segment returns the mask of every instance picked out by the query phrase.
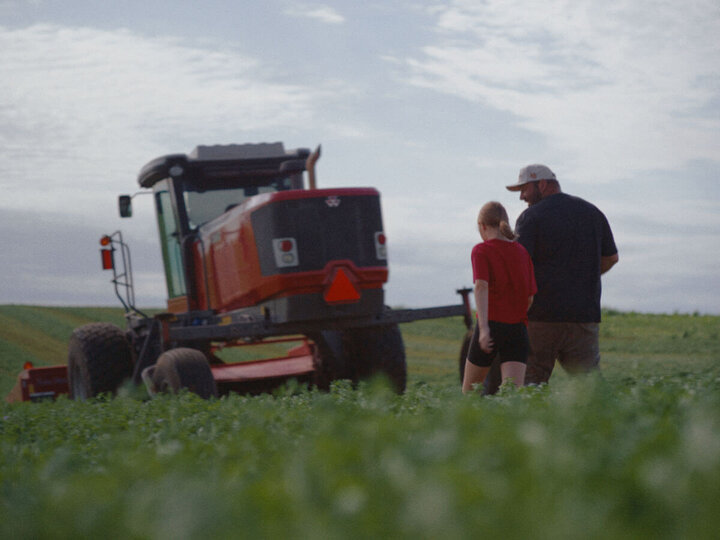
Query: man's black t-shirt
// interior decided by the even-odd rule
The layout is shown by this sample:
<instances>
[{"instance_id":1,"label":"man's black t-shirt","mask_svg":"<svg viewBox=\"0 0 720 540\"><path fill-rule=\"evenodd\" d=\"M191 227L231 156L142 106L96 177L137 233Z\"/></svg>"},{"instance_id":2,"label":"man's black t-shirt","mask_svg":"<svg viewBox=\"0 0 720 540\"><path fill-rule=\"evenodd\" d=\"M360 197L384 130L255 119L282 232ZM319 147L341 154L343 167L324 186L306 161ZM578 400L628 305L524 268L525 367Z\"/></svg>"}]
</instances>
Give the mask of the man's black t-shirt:
<instances>
[{"instance_id":1,"label":"man's black t-shirt","mask_svg":"<svg viewBox=\"0 0 720 540\"><path fill-rule=\"evenodd\" d=\"M617 251L611 229L605 216L598 208L582 199L561 192L547 197L524 211L519 217L516 224L516 232L519 236L518 241L527 249L533 261L538 292L528 313L529 321L560 322L600 322L601 272L601 256L613 256Z\"/></svg>"}]
</instances>

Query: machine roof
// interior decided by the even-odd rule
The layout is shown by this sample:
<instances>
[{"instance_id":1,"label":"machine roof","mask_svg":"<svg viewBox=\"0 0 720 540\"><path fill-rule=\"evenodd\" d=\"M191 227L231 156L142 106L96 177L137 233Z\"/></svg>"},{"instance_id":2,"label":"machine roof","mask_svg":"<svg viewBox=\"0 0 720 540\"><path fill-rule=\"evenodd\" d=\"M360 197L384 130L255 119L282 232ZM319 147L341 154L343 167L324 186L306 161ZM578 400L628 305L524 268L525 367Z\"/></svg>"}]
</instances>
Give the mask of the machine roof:
<instances>
[{"instance_id":1,"label":"machine roof","mask_svg":"<svg viewBox=\"0 0 720 540\"><path fill-rule=\"evenodd\" d=\"M294 160L305 160L311 152L305 148L286 150L282 142L274 143L255 143L205 146L199 145L188 154L173 154L162 156L151 161L142 168L138 176L138 182L142 187L149 188L159 181L173 175L173 167L180 167L180 175L188 168L195 170L201 170L209 174L245 174L250 175L277 172L283 162Z\"/></svg>"}]
</instances>

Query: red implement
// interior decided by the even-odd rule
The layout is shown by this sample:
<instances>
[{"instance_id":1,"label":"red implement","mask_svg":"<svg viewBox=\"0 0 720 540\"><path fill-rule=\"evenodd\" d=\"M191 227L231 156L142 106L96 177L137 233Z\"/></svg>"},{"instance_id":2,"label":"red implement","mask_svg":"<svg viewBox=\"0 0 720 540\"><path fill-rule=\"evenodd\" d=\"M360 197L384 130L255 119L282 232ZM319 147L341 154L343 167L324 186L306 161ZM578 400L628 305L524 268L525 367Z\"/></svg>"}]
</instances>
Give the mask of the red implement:
<instances>
[{"instance_id":1,"label":"red implement","mask_svg":"<svg viewBox=\"0 0 720 540\"><path fill-rule=\"evenodd\" d=\"M211 370L221 395L231 391L242 393L258 393L270 390L290 379L296 379L300 382L311 382L315 368L313 360L313 351L308 343L303 344L290 350L287 357L283 357L229 364L212 365Z\"/></svg>"},{"instance_id":2,"label":"red implement","mask_svg":"<svg viewBox=\"0 0 720 540\"><path fill-rule=\"evenodd\" d=\"M68 382L67 366L63 365L35 368L30 365L19 374L15 386L5 400L11 403L23 401L38 401L48 399L54 399L61 394L65 394L69 393Z\"/></svg>"}]
</instances>

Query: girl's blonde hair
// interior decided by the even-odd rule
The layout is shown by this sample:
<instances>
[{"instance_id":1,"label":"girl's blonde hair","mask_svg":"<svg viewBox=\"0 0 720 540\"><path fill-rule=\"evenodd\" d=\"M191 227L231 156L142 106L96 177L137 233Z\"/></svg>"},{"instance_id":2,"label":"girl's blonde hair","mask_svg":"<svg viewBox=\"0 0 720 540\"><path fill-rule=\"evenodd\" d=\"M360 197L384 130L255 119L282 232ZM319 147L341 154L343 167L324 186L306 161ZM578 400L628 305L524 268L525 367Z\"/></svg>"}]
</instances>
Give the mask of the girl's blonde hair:
<instances>
[{"instance_id":1,"label":"girl's blonde hair","mask_svg":"<svg viewBox=\"0 0 720 540\"><path fill-rule=\"evenodd\" d=\"M509 224L509 220L507 212L501 203L495 201L491 201L483 205L480 211L479 222L489 227L498 228L503 235L510 240L515 240L516 236Z\"/></svg>"}]
</instances>

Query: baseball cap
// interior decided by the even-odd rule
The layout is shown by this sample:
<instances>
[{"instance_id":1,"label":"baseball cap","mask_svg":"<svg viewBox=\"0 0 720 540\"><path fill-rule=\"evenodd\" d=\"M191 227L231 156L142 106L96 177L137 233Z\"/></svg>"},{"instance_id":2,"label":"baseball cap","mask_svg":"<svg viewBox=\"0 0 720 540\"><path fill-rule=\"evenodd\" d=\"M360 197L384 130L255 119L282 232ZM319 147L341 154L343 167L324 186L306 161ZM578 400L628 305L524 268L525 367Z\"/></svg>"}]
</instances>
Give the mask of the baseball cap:
<instances>
[{"instance_id":1,"label":"baseball cap","mask_svg":"<svg viewBox=\"0 0 720 540\"><path fill-rule=\"evenodd\" d=\"M539 164L532 164L521 169L519 173L518 182L514 184L506 186L507 189L511 191L520 191L524 185L530 182L534 182L542 180L556 180L556 176L549 167Z\"/></svg>"}]
</instances>

